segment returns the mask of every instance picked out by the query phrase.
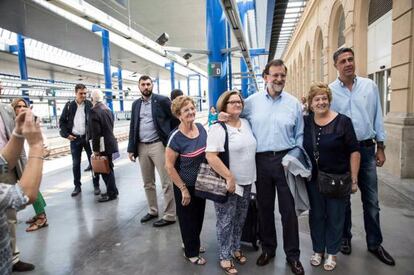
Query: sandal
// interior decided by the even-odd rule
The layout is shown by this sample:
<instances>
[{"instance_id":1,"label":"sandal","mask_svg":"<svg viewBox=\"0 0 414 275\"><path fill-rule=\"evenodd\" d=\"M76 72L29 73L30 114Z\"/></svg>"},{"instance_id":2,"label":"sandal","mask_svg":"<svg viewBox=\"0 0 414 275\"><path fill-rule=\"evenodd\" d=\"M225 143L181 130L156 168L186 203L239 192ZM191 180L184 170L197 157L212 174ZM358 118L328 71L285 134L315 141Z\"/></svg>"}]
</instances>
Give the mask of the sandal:
<instances>
[{"instance_id":1,"label":"sandal","mask_svg":"<svg viewBox=\"0 0 414 275\"><path fill-rule=\"evenodd\" d=\"M193 264L198 265L205 265L207 261L204 258L199 256L195 257L186 257L185 255L183 256Z\"/></svg>"},{"instance_id":2,"label":"sandal","mask_svg":"<svg viewBox=\"0 0 414 275\"><path fill-rule=\"evenodd\" d=\"M46 215L42 216L37 216L37 217L36 221L31 224L30 225L26 230L26 232L30 232L35 231L48 226Z\"/></svg>"},{"instance_id":3,"label":"sandal","mask_svg":"<svg viewBox=\"0 0 414 275\"><path fill-rule=\"evenodd\" d=\"M319 266L321 263L323 258L323 254L321 253L315 253L311 256L310 260L310 264L315 267Z\"/></svg>"},{"instance_id":4,"label":"sandal","mask_svg":"<svg viewBox=\"0 0 414 275\"><path fill-rule=\"evenodd\" d=\"M328 256L324 263L324 269L327 271L331 271L335 269L336 265L336 256L334 255L328 254Z\"/></svg>"},{"instance_id":5,"label":"sandal","mask_svg":"<svg viewBox=\"0 0 414 275\"><path fill-rule=\"evenodd\" d=\"M25 222L26 224L30 224L35 223L38 217L37 216L36 214L35 216L34 216Z\"/></svg>"},{"instance_id":6,"label":"sandal","mask_svg":"<svg viewBox=\"0 0 414 275\"><path fill-rule=\"evenodd\" d=\"M237 263L241 264L242 265L246 263L247 262L247 258L242 251L243 250L238 250L233 253L233 257Z\"/></svg>"},{"instance_id":7,"label":"sandal","mask_svg":"<svg viewBox=\"0 0 414 275\"><path fill-rule=\"evenodd\" d=\"M224 271L227 275L234 275L238 274L238 272L234 265L232 261L228 260L223 260L221 261L220 262L220 266ZM231 264L228 266L223 266L223 262L228 262Z\"/></svg>"}]
</instances>

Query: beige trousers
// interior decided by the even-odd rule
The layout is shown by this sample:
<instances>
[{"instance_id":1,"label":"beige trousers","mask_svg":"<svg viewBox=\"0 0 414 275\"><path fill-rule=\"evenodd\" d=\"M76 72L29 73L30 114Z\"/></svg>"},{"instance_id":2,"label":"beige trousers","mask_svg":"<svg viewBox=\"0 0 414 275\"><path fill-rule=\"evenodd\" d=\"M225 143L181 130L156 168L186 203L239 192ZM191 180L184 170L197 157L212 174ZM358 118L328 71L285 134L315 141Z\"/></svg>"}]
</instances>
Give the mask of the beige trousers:
<instances>
[{"instance_id":1,"label":"beige trousers","mask_svg":"<svg viewBox=\"0 0 414 275\"><path fill-rule=\"evenodd\" d=\"M160 177L163 193L164 201L163 216L162 218L168 221L175 221L176 217L176 213L175 202L173 192L173 184L168 175L165 168L165 148L162 142L158 142L150 144L138 143L138 155L144 187L149 209L149 214L154 215L158 215L159 211L158 210L157 195L155 181L155 167Z\"/></svg>"}]
</instances>

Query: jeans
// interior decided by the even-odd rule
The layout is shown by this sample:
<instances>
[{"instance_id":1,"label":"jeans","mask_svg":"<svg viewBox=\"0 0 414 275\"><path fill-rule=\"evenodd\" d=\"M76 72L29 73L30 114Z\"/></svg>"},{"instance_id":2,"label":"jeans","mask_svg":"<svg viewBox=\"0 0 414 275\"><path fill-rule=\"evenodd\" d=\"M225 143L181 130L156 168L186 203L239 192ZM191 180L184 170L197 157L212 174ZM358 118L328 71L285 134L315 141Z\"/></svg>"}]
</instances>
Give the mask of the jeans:
<instances>
[{"instance_id":1,"label":"jeans","mask_svg":"<svg viewBox=\"0 0 414 275\"><path fill-rule=\"evenodd\" d=\"M80 182L81 174L81 160L82 150L85 149L87 156L89 164L91 163L90 158L92 153L91 148L88 142L85 138L85 137L78 136L75 140L70 142L70 146L72 158L72 167L74 179L74 185L80 187L81 185L81 180ZM99 187L99 177L98 175L94 177L93 178L93 183L94 187Z\"/></svg>"},{"instance_id":2,"label":"jeans","mask_svg":"<svg viewBox=\"0 0 414 275\"><path fill-rule=\"evenodd\" d=\"M380 217L379 213L380 211L378 199L378 186L376 166L375 146L361 146L360 150L361 160L360 169L358 177L358 184L361 194L361 198L363 206L364 225L366 233L366 240L368 249L375 249L379 247L383 240L380 225ZM351 230L352 226L351 215L351 203L350 198L347 198L345 224L343 234L343 239L351 239L352 235Z\"/></svg>"},{"instance_id":3,"label":"jeans","mask_svg":"<svg viewBox=\"0 0 414 275\"><path fill-rule=\"evenodd\" d=\"M338 199L324 197L319 191L316 182L313 181L306 184L308 192L310 204L309 219L309 223L312 242L314 252L319 253L325 253L325 249L328 254L336 255L340 249L345 216L345 212L346 198Z\"/></svg>"}]
</instances>

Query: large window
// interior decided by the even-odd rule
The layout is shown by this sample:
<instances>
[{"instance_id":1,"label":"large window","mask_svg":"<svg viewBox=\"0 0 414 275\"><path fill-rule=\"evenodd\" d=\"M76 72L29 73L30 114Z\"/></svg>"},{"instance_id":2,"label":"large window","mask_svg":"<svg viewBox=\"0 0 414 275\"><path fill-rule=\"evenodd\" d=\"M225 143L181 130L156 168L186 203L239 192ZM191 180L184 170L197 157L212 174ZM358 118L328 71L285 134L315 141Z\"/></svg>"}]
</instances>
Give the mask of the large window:
<instances>
[{"instance_id":1,"label":"large window","mask_svg":"<svg viewBox=\"0 0 414 275\"><path fill-rule=\"evenodd\" d=\"M345 45L345 38L344 34L345 26L345 18L343 10L342 11L340 15L338 27L338 45L337 43L338 48L339 48Z\"/></svg>"},{"instance_id":2,"label":"large window","mask_svg":"<svg viewBox=\"0 0 414 275\"><path fill-rule=\"evenodd\" d=\"M371 79L377 84L380 96L381 106L384 117L390 110L391 92L391 69L387 69L385 70L376 72L369 75L367 76Z\"/></svg>"}]
</instances>

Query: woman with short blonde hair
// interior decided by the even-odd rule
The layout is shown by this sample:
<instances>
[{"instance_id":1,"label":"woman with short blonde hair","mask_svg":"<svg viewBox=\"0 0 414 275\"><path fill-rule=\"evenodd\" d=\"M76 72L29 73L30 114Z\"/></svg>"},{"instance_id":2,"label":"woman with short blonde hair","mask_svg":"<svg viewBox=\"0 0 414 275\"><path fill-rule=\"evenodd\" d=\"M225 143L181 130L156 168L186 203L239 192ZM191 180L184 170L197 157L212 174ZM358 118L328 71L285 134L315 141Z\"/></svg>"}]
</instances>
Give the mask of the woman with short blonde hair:
<instances>
[{"instance_id":1,"label":"woman with short blonde hair","mask_svg":"<svg viewBox=\"0 0 414 275\"><path fill-rule=\"evenodd\" d=\"M311 266L318 266L322 264L322 259L326 258L324 265L324 269L329 271L335 269L336 265L336 255L340 248L345 217L345 209L346 201L349 195L334 198L322 193L318 181L318 174L321 172L340 175L350 173L352 181L351 185L353 193L357 191L357 184L360 159L359 146L351 119L344 115L335 112L330 109L332 98L332 94L330 89L327 84L321 83L315 83L310 88L308 95L308 102L311 113L304 118L305 125L304 130L304 140L303 145L307 153L310 157L313 165L312 177L307 186L310 204L309 221L312 243L314 252L310 259Z\"/></svg>"}]
</instances>

